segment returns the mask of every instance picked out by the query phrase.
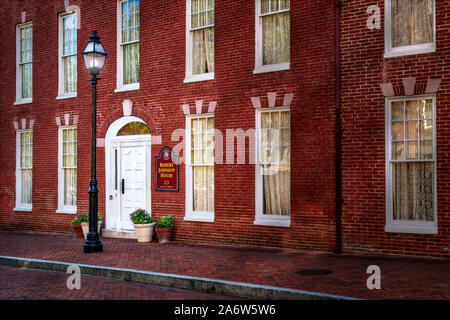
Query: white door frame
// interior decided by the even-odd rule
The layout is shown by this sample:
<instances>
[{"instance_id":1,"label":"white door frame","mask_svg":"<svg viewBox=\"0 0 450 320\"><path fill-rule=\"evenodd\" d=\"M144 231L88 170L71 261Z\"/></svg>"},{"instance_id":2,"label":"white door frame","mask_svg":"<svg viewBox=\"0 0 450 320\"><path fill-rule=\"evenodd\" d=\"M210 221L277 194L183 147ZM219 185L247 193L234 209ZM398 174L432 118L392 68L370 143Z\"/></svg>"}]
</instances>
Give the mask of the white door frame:
<instances>
[{"instance_id":1,"label":"white door frame","mask_svg":"<svg viewBox=\"0 0 450 320\"><path fill-rule=\"evenodd\" d=\"M147 175L146 188L146 209L151 215L151 135L121 136L117 136L118 131L125 125L131 122L140 122L145 123L142 119L132 116L124 116L113 122L109 127L105 136L105 206L106 210L105 217L105 228L109 230L114 230L121 231L120 214L121 207L120 198L120 174L121 170L120 165L120 149L121 143L136 143L136 145L143 145L146 150L146 159L145 159ZM115 188L115 150L117 150L118 161L117 162L118 182L117 191Z\"/></svg>"}]
</instances>

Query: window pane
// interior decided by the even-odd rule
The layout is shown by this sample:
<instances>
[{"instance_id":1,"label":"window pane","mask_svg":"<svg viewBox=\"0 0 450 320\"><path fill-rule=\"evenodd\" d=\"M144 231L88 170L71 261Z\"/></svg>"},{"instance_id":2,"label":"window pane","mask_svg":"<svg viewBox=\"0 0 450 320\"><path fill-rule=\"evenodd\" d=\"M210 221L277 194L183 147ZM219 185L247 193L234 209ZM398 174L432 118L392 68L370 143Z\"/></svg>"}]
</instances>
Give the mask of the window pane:
<instances>
[{"instance_id":1,"label":"window pane","mask_svg":"<svg viewBox=\"0 0 450 320\"><path fill-rule=\"evenodd\" d=\"M418 137L418 122L416 121L407 121L406 124L406 139L417 139Z\"/></svg>"},{"instance_id":2,"label":"window pane","mask_svg":"<svg viewBox=\"0 0 450 320\"><path fill-rule=\"evenodd\" d=\"M420 144L420 158L423 159L433 159L433 142L431 141L421 141Z\"/></svg>"},{"instance_id":3,"label":"window pane","mask_svg":"<svg viewBox=\"0 0 450 320\"><path fill-rule=\"evenodd\" d=\"M261 0L261 13L264 14L269 12L270 10L270 0Z\"/></svg>"},{"instance_id":4,"label":"window pane","mask_svg":"<svg viewBox=\"0 0 450 320\"><path fill-rule=\"evenodd\" d=\"M433 0L392 0L391 19L391 29L392 47L397 47L427 43L432 43L433 41L434 18L433 9Z\"/></svg>"},{"instance_id":5,"label":"window pane","mask_svg":"<svg viewBox=\"0 0 450 320\"><path fill-rule=\"evenodd\" d=\"M392 125L392 140L399 140L404 139L404 122L393 122Z\"/></svg>"},{"instance_id":6,"label":"window pane","mask_svg":"<svg viewBox=\"0 0 450 320\"><path fill-rule=\"evenodd\" d=\"M118 131L117 136L139 135L147 135L151 133L149 128L145 123L141 122L130 122L124 126Z\"/></svg>"},{"instance_id":7,"label":"window pane","mask_svg":"<svg viewBox=\"0 0 450 320\"><path fill-rule=\"evenodd\" d=\"M404 142L393 142L392 145L392 160L402 160L405 158L404 147Z\"/></svg>"},{"instance_id":8,"label":"window pane","mask_svg":"<svg viewBox=\"0 0 450 320\"><path fill-rule=\"evenodd\" d=\"M392 103L392 120L404 120L404 102L402 101L397 101Z\"/></svg>"},{"instance_id":9,"label":"window pane","mask_svg":"<svg viewBox=\"0 0 450 320\"><path fill-rule=\"evenodd\" d=\"M417 159L418 157L418 142L416 141L407 141L406 144L406 159L410 160L413 159Z\"/></svg>"},{"instance_id":10,"label":"window pane","mask_svg":"<svg viewBox=\"0 0 450 320\"><path fill-rule=\"evenodd\" d=\"M263 54L263 64L265 65L286 62L290 62L290 21L289 12L286 12L262 17Z\"/></svg>"},{"instance_id":11,"label":"window pane","mask_svg":"<svg viewBox=\"0 0 450 320\"><path fill-rule=\"evenodd\" d=\"M392 184L393 206L393 220L424 221L434 221L434 163L430 162L416 163L392 163Z\"/></svg>"},{"instance_id":12,"label":"window pane","mask_svg":"<svg viewBox=\"0 0 450 320\"><path fill-rule=\"evenodd\" d=\"M200 74L214 72L214 27L207 28L193 31L193 74Z\"/></svg>"},{"instance_id":13,"label":"window pane","mask_svg":"<svg viewBox=\"0 0 450 320\"><path fill-rule=\"evenodd\" d=\"M24 204L31 204L32 202L32 170L30 169L22 169L21 172L22 177L21 186L21 203Z\"/></svg>"},{"instance_id":14,"label":"window pane","mask_svg":"<svg viewBox=\"0 0 450 320\"><path fill-rule=\"evenodd\" d=\"M77 175L76 177L77 170L75 169L64 169L64 205L69 206L74 206L76 205L77 179Z\"/></svg>"},{"instance_id":15,"label":"window pane","mask_svg":"<svg viewBox=\"0 0 450 320\"><path fill-rule=\"evenodd\" d=\"M76 56L71 56L64 58L64 91L65 93L69 93L76 92L77 90L77 56L75 55Z\"/></svg>"},{"instance_id":16,"label":"window pane","mask_svg":"<svg viewBox=\"0 0 450 320\"><path fill-rule=\"evenodd\" d=\"M124 62L124 83L126 84L139 83L139 43L134 43L123 46L124 50L124 56L123 54Z\"/></svg>"},{"instance_id":17,"label":"window pane","mask_svg":"<svg viewBox=\"0 0 450 320\"><path fill-rule=\"evenodd\" d=\"M424 120L420 121L420 137L421 139L428 138L433 138L433 129L432 120Z\"/></svg>"},{"instance_id":18,"label":"window pane","mask_svg":"<svg viewBox=\"0 0 450 320\"><path fill-rule=\"evenodd\" d=\"M416 100L409 100L411 101L406 101L405 109L406 107L405 115L407 120L410 119L418 119L418 105Z\"/></svg>"},{"instance_id":19,"label":"window pane","mask_svg":"<svg viewBox=\"0 0 450 320\"><path fill-rule=\"evenodd\" d=\"M32 63L22 64L22 98L31 98L32 96Z\"/></svg>"},{"instance_id":20,"label":"window pane","mask_svg":"<svg viewBox=\"0 0 450 320\"><path fill-rule=\"evenodd\" d=\"M290 215L290 165L262 165L263 177L263 214L274 215Z\"/></svg>"},{"instance_id":21,"label":"window pane","mask_svg":"<svg viewBox=\"0 0 450 320\"><path fill-rule=\"evenodd\" d=\"M193 211L208 212L214 212L214 166L201 167L193 167Z\"/></svg>"},{"instance_id":22,"label":"window pane","mask_svg":"<svg viewBox=\"0 0 450 320\"><path fill-rule=\"evenodd\" d=\"M433 117L432 111L433 105L431 98L427 100L420 100L420 104L419 113L421 119L432 119Z\"/></svg>"}]
</instances>

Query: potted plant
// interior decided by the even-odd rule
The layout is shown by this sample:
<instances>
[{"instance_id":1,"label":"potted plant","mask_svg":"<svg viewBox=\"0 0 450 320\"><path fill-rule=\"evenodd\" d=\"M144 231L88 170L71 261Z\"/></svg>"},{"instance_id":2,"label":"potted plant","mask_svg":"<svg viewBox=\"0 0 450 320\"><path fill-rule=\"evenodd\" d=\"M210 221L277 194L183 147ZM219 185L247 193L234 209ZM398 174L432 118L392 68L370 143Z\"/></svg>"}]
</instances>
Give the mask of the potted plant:
<instances>
[{"instance_id":1,"label":"potted plant","mask_svg":"<svg viewBox=\"0 0 450 320\"><path fill-rule=\"evenodd\" d=\"M158 221L156 225L156 232L158 237L159 243L169 243L171 238L172 231L174 220L170 215L168 216L164 216L158 219Z\"/></svg>"},{"instance_id":2,"label":"potted plant","mask_svg":"<svg viewBox=\"0 0 450 320\"><path fill-rule=\"evenodd\" d=\"M143 209L138 209L133 212L130 215L131 220L134 225L136 231L137 237L137 242L151 242L153 237L155 223L153 218Z\"/></svg>"},{"instance_id":3,"label":"potted plant","mask_svg":"<svg viewBox=\"0 0 450 320\"><path fill-rule=\"evenodd\" d=\"M72 220L71 224L73 229L75 233L76 238L83 238L83 231L81 226L81 222L77 215L77 217L73 220Z\"/></svg>"},{"instance_id":4,"label":"potted plant","mask_svg":"<svg viewBox=\"0 0 450 320\"><path fill-rule=\"evenodd\" d=\"M85 240L87 238L87 234L89 231L89 213L81 213L78 217L80 221L84 236ZM98 232L100 235L102 220L102 218L99 214L98 216Z\"/></svg>"}]
</instances>

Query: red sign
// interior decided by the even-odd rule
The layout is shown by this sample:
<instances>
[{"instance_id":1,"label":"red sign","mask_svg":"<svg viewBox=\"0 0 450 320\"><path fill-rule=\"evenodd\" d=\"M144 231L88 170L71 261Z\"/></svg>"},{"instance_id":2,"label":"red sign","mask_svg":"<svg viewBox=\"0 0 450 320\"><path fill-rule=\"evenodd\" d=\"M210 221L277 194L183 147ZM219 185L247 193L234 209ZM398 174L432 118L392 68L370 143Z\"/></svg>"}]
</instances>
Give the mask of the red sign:
<instances>
[{"instance_id":1,"label":"red sign","mask_svg":"<svg viewBox=\"0 0 450 320\"><path fill-rule=\"evenodd\" d=\"M155 191L172 191L179 192L179 158L173 152L171 147L165 146L160 151L159 156L155 156Z\"/></svg>"}]
</instances>

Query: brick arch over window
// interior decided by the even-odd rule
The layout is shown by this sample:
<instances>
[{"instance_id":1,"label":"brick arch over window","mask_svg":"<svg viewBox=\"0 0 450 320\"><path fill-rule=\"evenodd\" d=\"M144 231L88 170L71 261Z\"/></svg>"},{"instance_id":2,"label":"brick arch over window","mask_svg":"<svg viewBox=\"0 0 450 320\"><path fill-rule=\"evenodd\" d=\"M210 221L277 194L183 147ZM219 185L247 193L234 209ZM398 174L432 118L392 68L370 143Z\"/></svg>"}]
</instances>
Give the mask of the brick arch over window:
<instances>
[{"instance_id":1,"label":"brick arch over window","mask_svg":"<svg viewBox=\"0 0 450 320\"><path fill-rule=\"evenodd\" d=\"M132 110L131 115L139 118L146 122L150 129L151 135L160 135L160 125L154 122L154 115L150 114L150 112L146 111L141 107L133 106ZM118 119L124 116L122 108L117 108L108 114L100 125L99 138L105 138L107 130L112 123Z\"/></svg>"}]
</instances>

